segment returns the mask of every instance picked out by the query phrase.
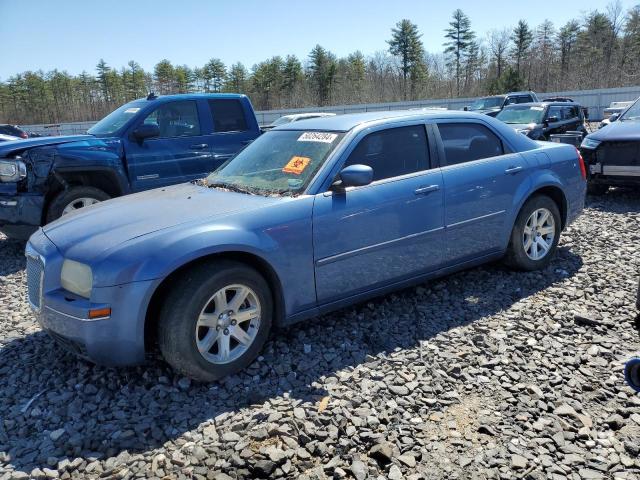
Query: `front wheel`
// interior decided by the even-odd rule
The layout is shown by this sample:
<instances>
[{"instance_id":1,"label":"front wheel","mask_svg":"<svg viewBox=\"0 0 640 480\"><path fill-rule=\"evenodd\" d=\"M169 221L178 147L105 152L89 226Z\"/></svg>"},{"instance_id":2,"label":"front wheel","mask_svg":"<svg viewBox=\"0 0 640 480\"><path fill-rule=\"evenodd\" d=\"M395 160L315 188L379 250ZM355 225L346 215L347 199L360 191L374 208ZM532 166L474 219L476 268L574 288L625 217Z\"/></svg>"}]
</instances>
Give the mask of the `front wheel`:
<instances>
[{"instance_id":1,"label":"front wheel","mask_svg":"<svg viewBox=\"0 0 640 480\"><path fill-rule=\"evenodd\" d=\"M198 380L209 382L237 372L249 365L257 356L268 337L272 322L273 304L269 286L259 273L241 263L226 261L211 261L187 271L172 287L160 315L158 337L160 350L164 358L175 370Z\"/></svg>"},{"instance_id":2,"label":"front wheel","mask_svg":"<svg viewBox=\"0 0 640 480\"><path fill-rule=\"evenodd\" d=\"M94 187L84 186L76 186L63 191L55 197L49 206L46 218L47 224L67 214L82 208L110 199L110 196L103 191Z\"/></svg>"},{"instance_id":3,"label":"front wheel","mask_svg":"<svg viewBox=\"0 0 640 480\"><path fill-rule=\"evenodd\" d=\"M548 265L557 247L561 231L561 217L556 203L547 196L540 195L531 198L525 203L518 215L513 228L505 261L508 265L521 270L531 271L541 269Z\"/></svg>"}]
</instances>

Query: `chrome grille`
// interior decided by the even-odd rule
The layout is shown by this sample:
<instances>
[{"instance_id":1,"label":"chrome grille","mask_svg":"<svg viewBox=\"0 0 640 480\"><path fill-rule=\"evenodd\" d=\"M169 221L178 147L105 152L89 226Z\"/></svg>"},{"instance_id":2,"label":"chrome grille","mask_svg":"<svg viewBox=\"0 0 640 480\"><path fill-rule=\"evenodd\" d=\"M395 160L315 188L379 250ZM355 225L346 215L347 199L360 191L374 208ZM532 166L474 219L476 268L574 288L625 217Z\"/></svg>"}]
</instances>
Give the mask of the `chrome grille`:
<instances>
[{"instance_id":1,"label":"chrome grille","mask_svg":"<svg viewBox=\"0 0 640 480\"><path fill-rule=\"evenodd\" d=\"M42 289L42 285L44 270L44 265L40 257L38 256L27 255L27 263L26 268L27 276L28 298L31 305L34 309L39 310L41 306Z\"/></svg>"}]
</instances>

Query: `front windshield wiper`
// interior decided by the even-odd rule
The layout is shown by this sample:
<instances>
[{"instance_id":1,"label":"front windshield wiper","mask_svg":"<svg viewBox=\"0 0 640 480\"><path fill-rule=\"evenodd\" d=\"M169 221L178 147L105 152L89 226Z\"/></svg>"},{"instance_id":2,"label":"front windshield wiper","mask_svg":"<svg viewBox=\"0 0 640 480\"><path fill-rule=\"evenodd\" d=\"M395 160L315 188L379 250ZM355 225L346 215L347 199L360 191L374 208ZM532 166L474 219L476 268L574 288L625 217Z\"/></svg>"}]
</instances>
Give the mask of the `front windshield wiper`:
<instances>
[{"instance_id":1,"label":"front windshield wiper","mask_svg":"<svg viewBox=\"0 0 640 480\"><path fill-rule=\"evenodd\" d=\"M215 182L209 183L207 180L206 186L210 188L222 188L231 191L235 192L240 193L255 195L256 193L247 188L243 188L234 184L226 182Z\"/></svg>"}]
</instances>

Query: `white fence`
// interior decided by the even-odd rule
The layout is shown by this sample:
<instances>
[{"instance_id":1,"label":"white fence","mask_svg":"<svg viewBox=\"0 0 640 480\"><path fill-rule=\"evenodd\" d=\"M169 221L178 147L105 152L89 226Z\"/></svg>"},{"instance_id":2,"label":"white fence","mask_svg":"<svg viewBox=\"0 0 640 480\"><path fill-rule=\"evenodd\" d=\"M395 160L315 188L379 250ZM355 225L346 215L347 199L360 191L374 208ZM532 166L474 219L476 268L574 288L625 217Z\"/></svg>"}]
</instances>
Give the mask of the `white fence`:
<instances>
[{"instance_id":1,"label":"white fence","mask_svg":"<svg viewBox=\"0 0 640 480\"><path fill-rule=\"evenodd\" d=\"M459 110L473 102L476 98L453 98L449 99L429 99L413 101L370 104L342 105L323 107L311 107L299 109L290 109L261 111L255 112L260 125L267 125L283 115L295 113L312 112L329 112L339 114L386 110L411 109L434 107L442 107L453 110ZM537 94L541 99L560 96L573 98L576 102L589 109L590 120L599 122L603 117L603 112L613 101L630 101L640 97L640 86L619 88L576 91L553 92ZM95 122L81 122L65 123L50 125L23 125L24 130L50 135L68 135L85 133Z\"/></svg>"}]
</instances>

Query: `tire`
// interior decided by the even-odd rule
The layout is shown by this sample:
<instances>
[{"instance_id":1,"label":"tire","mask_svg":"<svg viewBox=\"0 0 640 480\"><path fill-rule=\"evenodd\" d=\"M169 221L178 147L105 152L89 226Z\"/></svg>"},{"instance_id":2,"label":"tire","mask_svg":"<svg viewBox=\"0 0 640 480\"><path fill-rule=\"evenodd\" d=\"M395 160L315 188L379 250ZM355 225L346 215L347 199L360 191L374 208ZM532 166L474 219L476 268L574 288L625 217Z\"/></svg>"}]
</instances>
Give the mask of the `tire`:
<instances>
[{"instance_id":1,"label":"tire","mask_svg":"<svg viewBox=\"0 0 640 480\"><path fill-rule=\"evenodd\" d=\"M587 193L590 195L599 196L603 195L607 193L609 189L609 185L598 184L589 182L587 185Z\"/></svg>"},{"instance_id":2,"label":"tire","mask_svg":"<svg viewBox=\"0 0 640 480\"><path fill-rule=\"evenodd\" d=\"M90 200L96 203L110 199L111 197L101 190L94 187L84 186L79 186L75 187L72 187L59 193L52 201L48 208L46 218L46 222L49 223L59 218L65 214L65 209L68 209L74 202L78 202L84 200Z\"/></svg>"},{"instance_id":3,"label":"tire","mask_svg":"<svg viewBox=\"0 0 640 480\"><path fill-rule=\"evenodd\" d=\"M624 371L627 384L637 392L640 392L640 358L633 358L626 363Z\"/></svg>"},{"instance_id":4,"label":"tire","mask_svg":"<svg viewBox=\"0 0 640 480\"><path fill-rule=\"evenodd\" d=\"M550 262L557 247L561 231L561 217L557 204L550 198L543 195L537 195L527 200L518 214L511 235L505 261L508 265L519 270L532 271L545 268ZM538 219L542 224L535 227L532 232L530 225L536 220L533 216L534 212L538 212ZM526 234L525 227L530 233ZM531 238L535 239L530 243Z\"/></svg>"},{"instance_id":5,"label":"tire","mask_svg":"<svg viewBox=\"0 0 640 480\"><path fill-rule=\"evenodd\" d=\"M173 369L187 376L203 382L211 382L244 369L257 357L268 337L272 325L273 303L271 291L267 283L259 273L242 263L222 260L208 262L185 272L173 285L161 310L158 327L158 341L161 354ZM259 312L255 319L236 321L237 312L248 312L251 307ZM241 292L240 287L244 287L248 292L244 303L236 310L234 304L235 296ZM241 343L239 329L243 330L245 343L251 338L248 344ZM205 319L210 325L200 325L200 318ZM225 292L224 304L222 304L220 290ZM222 349L224 344L229 351L226 355ZM231 315L224 317L224 312L234 311ZM203 352L199 350L199 342Z\"/></svg>"}]
</instances>

